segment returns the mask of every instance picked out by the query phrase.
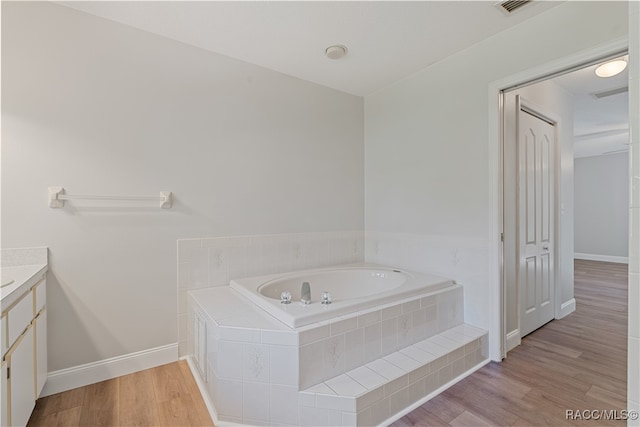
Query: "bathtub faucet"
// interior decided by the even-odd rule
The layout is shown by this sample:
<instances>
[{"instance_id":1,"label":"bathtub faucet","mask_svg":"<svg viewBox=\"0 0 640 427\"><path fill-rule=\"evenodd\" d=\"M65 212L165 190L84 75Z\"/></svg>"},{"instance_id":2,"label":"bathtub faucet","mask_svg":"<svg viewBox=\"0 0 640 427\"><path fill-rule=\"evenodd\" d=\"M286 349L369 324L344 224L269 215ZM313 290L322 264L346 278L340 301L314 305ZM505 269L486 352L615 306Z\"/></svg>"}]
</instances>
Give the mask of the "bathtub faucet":
<instances>
[{"instance_id":1,"label":"bathtub faucet","mask_svg":"<svg viewBox=\"0 0 640 427\"><path fill-rule=\"evenodd\" d=\"M300 301L302 305L307 305L311 303L311 293L310 286L309 282L303 282L301 289L301 299Z\"/></svg>"}]
</instances>

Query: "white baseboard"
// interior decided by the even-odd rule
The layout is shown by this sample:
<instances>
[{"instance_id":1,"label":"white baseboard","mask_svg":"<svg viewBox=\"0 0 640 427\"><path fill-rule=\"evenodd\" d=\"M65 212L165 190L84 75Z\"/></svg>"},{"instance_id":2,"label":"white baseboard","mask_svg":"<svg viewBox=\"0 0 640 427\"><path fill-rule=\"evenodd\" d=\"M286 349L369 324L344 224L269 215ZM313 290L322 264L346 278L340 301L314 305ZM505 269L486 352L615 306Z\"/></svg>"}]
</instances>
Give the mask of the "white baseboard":
<instances>
[{"instance_id":1,"label":"white baseboard","mask_svg":"<svg viewBox=\"0 0 640 427\"><path fill-rule=\"evenodd\" d=\"M521 340L520 331L519 329L515 329L507 334L506 337L506 352L510 351L511 350L521 344Z\"/></svg>"},{"instance_id":2,"label":"white baseboard","mask_svg":"<svg viewBox=\"0 0 640 427\"><path fill-rule=\"evenodd\" d=\"M172 344L115 357L48 373L47 380L40 397L46 396L110 379L173 362L178 361L178 344Z\"/></svg>"},{"instance_id":3,"label":"white baseboard","mask_svg":"<svg viewBox=\"0 0 640 427\"><path fill-rule=\"evenodd\" d=\"M628 264L629 262L628 257L624 257L603 255L592 254L578 253L574 253L574 259L598 261Z\"/></svg>"},{"instance_id":4,"label":"white baseboard","mask_svg":"<svg viewBox=\"0 0 640 427\"><path fill-rule=\"evenodd\" d=\"M575 311L576 307L576 303L575 298L573 298L561 304L560 311L559 315L555 319L560 319L570 314Z\"/></svg>"}]
</instances>

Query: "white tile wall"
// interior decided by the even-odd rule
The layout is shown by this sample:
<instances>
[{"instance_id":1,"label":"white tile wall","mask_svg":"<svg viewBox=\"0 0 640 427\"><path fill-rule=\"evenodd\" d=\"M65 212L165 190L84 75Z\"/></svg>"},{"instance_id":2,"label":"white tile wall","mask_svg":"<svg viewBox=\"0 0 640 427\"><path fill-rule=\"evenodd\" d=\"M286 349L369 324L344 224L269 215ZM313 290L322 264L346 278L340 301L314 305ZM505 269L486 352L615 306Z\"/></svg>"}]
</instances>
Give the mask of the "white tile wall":
<instances>
[{"instance_id":1,"label":"white tile wall","mask_svg":"<svg viewBox=\"0 0 640 427\"><path fill-rule=\"evenodd\" d=\"M254 383L245 381L243 384L243 419L248 420L258 420L268 423L270 418L270 388L269 384L261 383Z\"/></svg>"},{"instance_id":2,"label":"white tile wall","mask_svg":"<svg viewBox=\"0 0 640 427\"><path fill-rule=\"evenodd\" d=\"M296 347L286 346L280 346L270 345L270 380L272 384L285 385L298 387L299 379L298 375L299 369L298 349Z\"/></svg>"},{"instance_id":3,"label":"white tile wall","mask_svg":"<svg viewBox=\"0 0 640 427\"><path fill-rule=\"evenodd\" d=\"M244 348L245 344L240 342L235 342L223 340L218 340L219 348L217 360L217 366L213 367L220 378L243 380L243 365L237 362L243 360Z\"/></svg>"},{"instance_id":4,"label":"white tile wall","mask_svg":"<svg viewBox=\"0 0 640 427\"><path fill-rule=\"evenodd\" d=\"M472 306L487 300L479 297L478 293L480 289L489 289L491 281L490 268L491 264L490 254L487 248L491 246L485 238L473 237L430 235L391 233L372 231L365 231L365 262L389 265L403 269L451 278L464 285L465 300L470 304L467 308L465 321L488 328L490 324L488 313L484 307ZM460 306L460 310L464 311L464 306Z\"/></svg>"},{"instance_id":5,"label":"white tile wall","mask_svg":"<svg viewBox=\"0 0 640 427\"><path fill-rule=\"evenodd\" d=\"M323 353L324 361L324 377L333 377L346 371L345 356L345 338L344 333L336 336L331 337L324 340L324 349Z\"/></svg>"},{"instance_id":6,"label":"white tile wall","mask_svg":"<svg viewBox=\"0 0 640 427\"><path fill-rule=\"evenodd\" d=\"M313 366L313 372L300 373L300 385L303 389L401 349L442 331L462 323L462 293L460 285L453 288L441 290L436 294L428 297L420 297L380 309L364 311L349 319L340 318L333 323L305 327L300 329L300 341L301 347L300 356L301 366ZM353 327L355 318L358 326L343 333L338 332ZM322 351L319 343L324 343ZM397 317L388 317L395 313Z\"/></svg>"},{"instance_id":7,"label":"white tile wall","mask_svg":"<svg viewBox=\"0 0 640 427\"><path fill-rule=\"evenodd\" d=\"M269 385L269 413L271 425L321 425L334 426L377 425L456 377L475 367L487 357L481 353L486 337L485 331L460 325L454 329L419 343L422 347L429 348L436 341L443 339L457 343L451 348L455 351L443 357L440 364L438 360L421 363L402 352L394 353L367 366L360 367L299 392L297 386ZM243 390L243 424L263 425L266 408L263 401L255 407L260 392L264 390L259 383L245 383ZM385 371L387 378L379 374L376 370ZM226 421L233 420L225 416Z\"/></svg>"},{"instance_id":8,"label":"white tile wall","mask_svg":"<svg viewBox=\"0 0 640 427\"><path fill-rule=\"evenodd\" d=\"M216 378L216 389L225 391L217 394L216 409L220 416L231 417L242 419L243 415L242 409L243 405L243 382L240 380L229 380L220 378Z\"/></svg>"},{"instance_id":9,"label":"white tile wall","mask_svg":"<svg viewBox=\"0 0 640 427\"><path fill-rule=\"evenodd\" d=\"M269 383L270 379L269 370L270 372L270 349L268 345L258 344L244 344L243 367L243 379L246 381L251 381Z\"/></svg>"},{"instance_id":10,"label":"white tile wall","mask_svg":"<svg viewBox=\"0 0 640 427\"><path fill-rule=\"evenodd\" d=\"M272 384L270 388L270 406L271 422L294 426L299 425L298 410L298 390L297 386L285 386Z\"/></svg>"},{"instance_id":11,"label":"white tile wall","mask_svg":"<svg viewBox=\"0 0 640 427\"><path fill-rule=\"evenodd\" d=\"M349 370L364 364L364 329L360 328L345 333L345 369Z\"/></svg>"},{"instance_id":12,"label":"white tile wall","mask_svg":"<svg viewBox=\"0 0 640 427\"><path fill-rule=\"evenodd\" d=\"M321 427L324 426L328 426L328 410L323 408L308 407L304 406L299 406L299 416L300 426L310 426L308 427L317 426Z\"/></svg>"},{"instance_id":13,"label":"white tile wall","mask_svg":"<svg viewBox=\"0 0 640 427\"><path fill-rule=\"evenodd\" d=\"M300 378L300 388L303 389L318 383L324 380L323 370L324 368L323 354L324 350L324 344L321 340L316 342L309 344L300 347L300 364L303 368L299 374Z\"/></svg>"},{"instance_id":14,"label":"white tile wall","mask_svg":"<svg viewBox=\"0 0 640 427\"><path fill-rule=\"evenodd\" d=\"M334 265L364 262L364 233L360 231L346 231L344 232L328 232L243 236L189 239L181 239L177 241L178 267L177 278L178 296L178 318L186 314L186 294L188 290L222 286L227 286L232 279ZM183 332L185 327L179 327L180 356L186 355L186 337Z\"/></svg>"}]
</instances>

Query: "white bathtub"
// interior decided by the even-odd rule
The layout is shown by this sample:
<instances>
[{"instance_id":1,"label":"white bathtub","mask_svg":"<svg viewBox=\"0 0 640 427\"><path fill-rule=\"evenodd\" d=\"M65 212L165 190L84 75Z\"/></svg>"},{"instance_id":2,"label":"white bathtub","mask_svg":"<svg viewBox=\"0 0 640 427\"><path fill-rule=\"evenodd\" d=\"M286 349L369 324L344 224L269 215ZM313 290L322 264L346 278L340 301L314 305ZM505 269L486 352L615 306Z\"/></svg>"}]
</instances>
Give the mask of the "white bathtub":
<instances>
[{"instance_id":1,"label":"white bathtub","mask_svg":"<svg viewBox=\"0 0 640 427\"><path fill-rule=\"evenodd\" d=\"M387 305L406 299L455 285L455 281L438 276L418 273L371 264L352 265L309 270L286 274L278 274L232 280L231 287L277 319L291 328L295 328L349 314L374 307ZM309 282L311 290L311 304L303 306L300 302L301 287L303 282ZM288 304L281 304L280 295L284 290L292 294L292 302ZM324 291L331 293L332 304L327 305L321 304L321 296Z\"/></svg>"}]
</instances>

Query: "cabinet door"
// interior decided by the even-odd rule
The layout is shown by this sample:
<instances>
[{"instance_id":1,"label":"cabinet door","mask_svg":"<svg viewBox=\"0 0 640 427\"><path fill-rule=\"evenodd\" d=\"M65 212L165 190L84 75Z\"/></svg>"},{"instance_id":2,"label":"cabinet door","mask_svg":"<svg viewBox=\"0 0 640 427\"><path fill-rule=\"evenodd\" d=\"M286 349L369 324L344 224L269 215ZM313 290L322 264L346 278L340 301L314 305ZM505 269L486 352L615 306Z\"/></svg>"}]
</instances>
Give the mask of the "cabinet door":
<instances>
[{"instance_id":1,"label":"cabinet door","mask_svg":"<svg viewBox=\"0 0 640 427\"><path fill-rule=\"evenodd\" d=\"M8 349L7 341L8 341L7 317L7 315L6 314L0 317L0 344L1 354L3 357L5 353Z\"/></svg>"},{"instance_id":2,"label":"cabinet door","mask_svg":"<svg viewBox=\"0 0 640 427\"><path fill-rule=\"evenodd\" d=\"M46 381L48 372L47 365L47 312L44 308L37 317L35 322L36 364L36 398L39 396Z\"/></svg>"},{"instance_id":3,"label":"cabinet door","mask_svg":"<svg viewBox=\"0 0 640 427\"><path fill-rule=\"evenodd\" d=\"M35 286L35 313L40 312L46 303L46 282L44 278Z\"/></svg>"},{"instance_id":4,"label":"cabinet door","mask_svg":"<svg viewBox=\"0 0 640 427\"><path fill-rule=\"evenodd\" d=\"M28 292L14 307L9 310L8 315L8 348L10 348L18 337L22 335L22 334L31 322L34 316L33 305L33 299L32 292Z\"/></svg>"},{"instance_id":5,"label":"cabinet door","mask_svg":"<svg viewBox=\"0 0 640 427\"><path fill-rule=\"evenodd\" d=\"M42 310L36 318L36 387L36 399L40 396L40 392L42 392L42 388L47 380L47 310Z\"/></svg>"},{"instance_id":6,"label":"cabinet door","mask_svg":"<svg viewBox=\"0 0 640 427\"><path fill-rule=\"evenodd\" d=\"M7 363L2 361L1 374L1 385L0 396L1 400L0 415L0 426L8 426L8 404L8 396L7 394L8 390L7 383L8 385L7 376Z\"/></svg>"},{"instance_id":7,"label":"cabinet door","mask_svg":"<svg viewBox=\"0 0 640 427\"><path fill-rule=\"evenodd\" d=\"M11 425L16 426L25 426L29 419L32 411L35 405L34 374L34 334L33 327L29 327L28 329L10 354L9 362L10 372L10 385Z\"/></svg>"}]
</instances>

